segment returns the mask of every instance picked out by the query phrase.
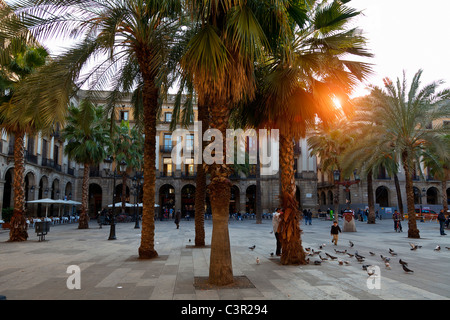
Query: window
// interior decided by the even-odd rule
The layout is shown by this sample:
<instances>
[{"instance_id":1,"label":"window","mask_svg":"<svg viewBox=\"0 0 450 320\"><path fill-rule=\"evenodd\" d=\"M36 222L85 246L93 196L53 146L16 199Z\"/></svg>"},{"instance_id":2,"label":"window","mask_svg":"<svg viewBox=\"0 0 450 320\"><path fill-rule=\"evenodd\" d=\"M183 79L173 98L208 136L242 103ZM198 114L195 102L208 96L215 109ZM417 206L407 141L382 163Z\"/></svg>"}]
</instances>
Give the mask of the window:
<instances>
[{"instance_id":1,"label":"window","mask_svg":"<svg viewBox=\"0 0 450 320\"><path fill-rule=\"evenodd\" d=\"M188 135L187 136L186 147L187 151L193 151L194 149L194 135L190 134Z\"/></svg>"},{"instance_id":2,"label":"window","mask_svg":"<svg viewBox=\"0 0 450 320\"><path fill-rule=\"evenodd\" d=\"M194 160L192 159L186 159L185 162L185 175L188 176L194 176Z\"/></svg>"},{"instance_id":3,"label":"window","mask_svg":"<svg viewBox=\"0 0 450 320\"><path fill-rule=\"evenodd\" d=\"M172 176L172 159L170 158L164 158L163 160L163 164L164 176Z\"/></svg>"},{"instance_id":4,"label":"window","mask_svg":"<svg viewBox=\"0 0 450 320\"><path fill-rule=\"evenodd\" d=\"M127 111L120 111L120 120L128 121L129 119L129 112Z\"/></svg>"},{"instance_id":5,"label":"window","mask_svg":"<svg viewBox=\"0 0 450 320\"><path fill-rule=\"evenodd\" d=\"M164 122L169 123L172 121L172 113L170 112L165 112L164 117Z\"/></svg>"}]
</instances>

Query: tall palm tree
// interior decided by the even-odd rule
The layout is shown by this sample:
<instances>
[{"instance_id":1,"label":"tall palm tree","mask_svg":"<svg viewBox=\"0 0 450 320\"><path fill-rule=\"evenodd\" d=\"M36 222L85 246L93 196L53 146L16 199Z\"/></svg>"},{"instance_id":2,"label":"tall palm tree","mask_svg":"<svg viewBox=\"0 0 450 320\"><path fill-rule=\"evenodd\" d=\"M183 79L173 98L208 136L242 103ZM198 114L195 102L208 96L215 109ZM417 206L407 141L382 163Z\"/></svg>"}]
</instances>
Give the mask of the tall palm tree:
<instances>
[{"instance_id":1,"label":"tall palm tree","mask_svg":"<svg viewBox=\"0 0 450 320\"><path fill-rule=\"evenodd\" d=\"M444 159L448 157L448 150L442 143L442 135L448 132L448 128L441 126L430 127L433 121L447 117L450 112L450 90L446 89L439 91L439 87L443 82L435 81L420 88L420 81L423 70L419 70L414 76L408 89L405 72L401 81L398 77L395 84L389 79L384 79L384 89L374 87L372 93L374 97L374 114L377 118L382 119L382 127L384 134L379 136L381 143L390 144L392 149L398 156L405 173L408 217L408 238L420 238L420 233L417 227L415 212L412 173L413 175L414 163L420 163L422 152L427 149L432 149Z\"/></svg>"},{"instance_id":2,"label":"tall palm tree","mask_svg":"<svg viewBox=\"0 0 450 320\"><path fill-rule=\"evenodd\" d=\"M13 102L15 96L18 88L25 80L32 73L38 68L44 65L47 61L48 53L44 48L40 46L27 34L24 36L18 35L16 37L8 39L0 54L0 127L8 132L11 136L14 136L14 177L13 181L14 195L14 213L10 223L10 234L9 241L25 241L28 237L26 220L24 216L25 212L24 167L24 140L26 134L35 134L40 128L34 124L32 119L25 117L17 119L10 115L16 112L23 112L24 105Z\"/></svg>"},{"instance_id":3,"label":"tall palm tree","mask_svg":"<svg viewBox=\"0 0 450 320\"><path fill-rule=\"evenodd\" d=\"M280 160L282 197L280 206L286 209L281 225L282 239L282 250L281 263L286 264L306 263L301 243L299 222L300 216L295 195L296 189L294 167L294 140L304 137L309 127L313 126L319 117L324 124L335 120L338 114L331 99L336 96L340 97L343 103L356 81L363 79L370 70L368 64L342 59L344 55L371 56L364 48L365 40L357 29L346 30L347 25L359 12L347 7L340 2L312 1L305 4L302 12L297 13L297 32L286 32L286 41L273 50L269 59L258 65L258 90L250 105L254 106L244 110L244 117L251 116L258 127L280 130Z\"/></svg>"},{"instance_id":4,"label":"tall palm tree","mask_svg":"<svg viewBox=\"0 0 450 320\"><path fill-rule=\"evenodd\" d=\"M141 244L138 250L140 258L146 259L158 256L154 246L155 156L156 117L160 92L166 88L163 83L166 72L165 62L179 22L176 18L181 11L181 2L176 0L157 0L153 1L137 0L126 1L78 0L73 1L53 0L19 0L15 10L26 18L24 22L36 36L46 39L63 36L74 36L81 41L77 42L68 50L54 59L54 63L29 82L28 90L32 91L34 99L27 101L28 106L45 105L57 116L63 113L74 90L83 86L91 88L104 88L109 85L116 89L118 76L126 76L130 70L133 75L139 74L142 84L140 95L143 116L145 140L144 145L144 173L145 177L143 189L144 196L142 222ZM90 65L94 57L98 58L98 64Z\"/></svg>"},{"instance_id":5,"label":"tall palm tree","mask_svg":"<svg viewBox=\"0 0 450 320\"><path fill-rule=\"evenodd\" d=\"M100 107L96 107L93 103L88 100L82 100L79 106L75 107L73 106L69 108L69 114L66 125L62 131L62 137L68 141L64 149L64 153L71 159L84 166L82 187L82 198L81 211L78 229L89 229L88 203L89 189L89 180L90 166L100 164L106 157L106 149L110 141L108 131L104 128L103 109Z\"/></svg>"},{"instance_id":6,"label":"tall palm tree","mask_svg":"<svg viewBox=\"0 0 450 320\"><path fill-rule=\"evenodd\" d=\"M288 2L223 0L207 1L190 0L186 2L190 15L194 18L195 34L190 41L186 52L181 59L181 65L184 71L192 75L194 86L199 98L199 104L204 102L208 96L211 128L219 130L224 138L229 124L230 112L236 102L240 101L244 96L253 97L255 89L254 70L254 64L256 60L264 55L264 51L270 48L269 28L272 32L277 28L280 33L275 36L281 42L288 32L282 32L290 28L290 22L295 21L288 19L287 11L294 11L301 7L297 1ZM215 158L221 160L208 166L208 172L212 178L208 187L213 215L213 231L211 243L211 251L209 277L209 283L217 285L225 285L233 282L232 266L228 231L229 199L231 184L229 178L231 171L225 160L226 146L224 142L222 150L215 150Z\"/></svg>"}]
</instances>

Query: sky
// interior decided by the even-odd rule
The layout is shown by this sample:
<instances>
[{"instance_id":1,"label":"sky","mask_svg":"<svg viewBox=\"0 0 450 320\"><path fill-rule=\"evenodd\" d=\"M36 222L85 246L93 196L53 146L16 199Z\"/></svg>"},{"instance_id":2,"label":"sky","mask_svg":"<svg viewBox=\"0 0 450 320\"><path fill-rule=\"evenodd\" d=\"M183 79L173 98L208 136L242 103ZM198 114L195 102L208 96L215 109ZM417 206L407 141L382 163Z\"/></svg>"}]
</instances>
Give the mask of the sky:
<instances>
[{"instance_id":1,"label":"sky","mask_svg":"<svg viewBox=\"0 0 450 320\"><path fill-rule=\"evenodd\" d=\"M379 86L383 85L382 79L387 76L393 80L403 77L404 70L409 81L419 69L423 69L422 80L422 85L438 80L446 81L441 88L450 87L450 20L448 14L450 10L450 0L352 0L347 5L364 13L355 20L354 26L361 28L368 41L367 47L374 57L365 61L373 64L372 68L374 72L372 76L355 90L353 97L367 94L366 85L371 84ZM54 43L53 49L63 44L61 43Z\"/></svg>"},{"instance_id":2,"label":"sky","mask_svg":"<svg viewBox=\"0 0 450 320\"><path fill-rule=\"evenodd\" d=\"M365 88L368 83L380 86L384 85L382 79L387 76L393 80L403 77L403 71L405 71L408 83L419 69L423 69L422 80L422 85L438 80L446 81L440 89L450 87L450 23L448 14L450 10L450 0L445 0L352 0L347 5L363 12L363 16L358 17L355 25L361 28L368 41L367 48L376 56L366 61L374 64L372 68L374 73L365 84L362 84L354 93L354 97L367 94Z\"/></svg>"}]
</instances>

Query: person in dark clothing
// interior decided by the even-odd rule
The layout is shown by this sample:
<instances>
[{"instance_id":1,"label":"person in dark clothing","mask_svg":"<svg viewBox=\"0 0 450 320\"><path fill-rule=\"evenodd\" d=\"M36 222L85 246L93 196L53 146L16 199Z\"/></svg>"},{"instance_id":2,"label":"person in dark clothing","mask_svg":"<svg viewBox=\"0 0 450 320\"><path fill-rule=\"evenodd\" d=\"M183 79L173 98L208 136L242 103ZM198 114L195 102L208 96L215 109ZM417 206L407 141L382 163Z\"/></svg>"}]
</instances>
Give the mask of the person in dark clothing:
<instances>
[{"instance_id":1,"label":"person in dark clothing","mask_svg":"<svg viewBox=\"0 0 450 320\"><path fill-rule=\"evenodd\" d=\"M446 220L445 216L444 211L445 210L441 209L439 214L438 215L437 219L438 219L440 226L440 235L446 235L446 234L444 230L444 225Z\"/></svg>"},{"instance_id":2,"label":"person in dark clothing","mask_svg":"<svg viewBox=\"0 0 450 320\"><path fill-rule=\"evenodd\" d=\"M177 210L176 214L175 215L175 219L174 221L177 227L177 229L179 229L179 225L181 218L181 214L180 210Z\"/></svg>"},{"instance_id":3,"label":"person in dark clothing","mask_svg":"<svg viewBox=\"0 0 450 320\"><path fill-rule=\"evenodd\" d=\"M341 230L337 222L338 221L334 221L330 232L332 236L332 243L334 243L334 245L337 245L338 240L338 236L341 231Z\"/></svg>"}]
</instances>

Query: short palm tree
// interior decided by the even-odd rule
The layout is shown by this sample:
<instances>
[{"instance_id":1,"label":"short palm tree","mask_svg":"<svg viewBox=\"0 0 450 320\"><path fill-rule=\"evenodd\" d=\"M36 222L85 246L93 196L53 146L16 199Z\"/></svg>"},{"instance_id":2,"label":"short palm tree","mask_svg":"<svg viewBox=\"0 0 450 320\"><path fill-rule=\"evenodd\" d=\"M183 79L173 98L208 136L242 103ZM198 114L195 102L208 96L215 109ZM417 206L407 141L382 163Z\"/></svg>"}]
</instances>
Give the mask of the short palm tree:
<instances>
[{"instance_id":1,"label":"short palm tree","mask_svg":"<svg viewBox=\"0 0 450 320\"><path fill-rule=\"evenodd\" d=\"M40 46L26 33L25 37L19 35L16 37L8 39L7 44L2 49L0 56L0 127L8 132L14 140L14 213L10 223L10 236L9 241L25 241L28 237L26 220L24 216L25 212L24 169L24 143L25 135L36 133L39 129L33 119L28 117L15 118L12 114L24 112L24 105L15 103L14 99L17 93L19 87L29 75L33 73L36 69L44 65L47 61L48 53L44 48ZM50 118L49 114L45 115Z\"/></svg>"},{"instance_id":2,"label":"short palm tree","mask_svg":"<svg viewBox=\"0 0 450 320\"><path fill-rule=\"evenodd\" d=\"M69 114L66 125L62 131L62 137L67 140L67 144L64 149L65 154L71 159L84 166L82 188L82 198L81 211L78 229L89 229L88 203L89 187L89 180L90 166L100 164L106 157L106 150L110 141L108 132L105 128L104 123L103 109L96 106L88 100L82 100L79 106L75 107L70 107Z\"/></svg>"},{"instance_id":3,"label":"short palm tree","mask_svg":"<svg viewBox=\"0 0 450 320\"><path fill-rule=\"evenodd\" d=\"M422 161L421 157L425 150L433 150L443 159L448 158L448 149L442 142L442 136L449 130L441 125L435 125L434 121L448 117L450 113L450 90L446 89L439 92L440 81L433 82L420 88L420 81L423 70L419 70L414 76L408 89L405 73L401 81L399 77L395 84L389 79L384 80L384 89L374 87L372 93L374 100L374 116L380 119L382 133L379 137L380 143L390 144L392 151L396 153L402 165L405 174L408 217L408 238L420 238L420 233L417 227L414 202L413 177L414 164Z\"/></svg>"}]
</instances>

